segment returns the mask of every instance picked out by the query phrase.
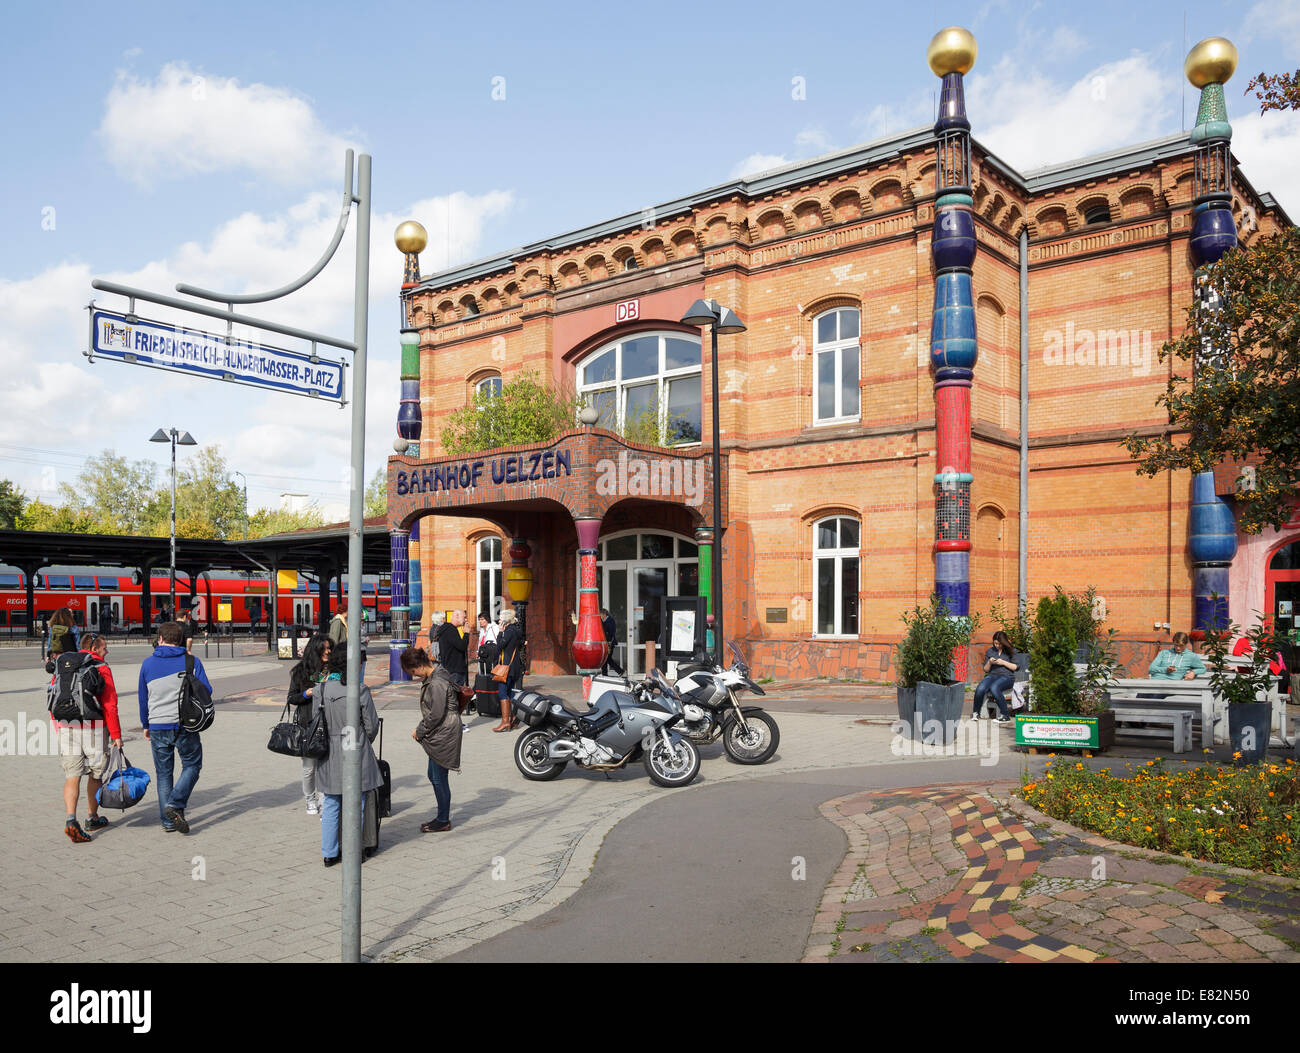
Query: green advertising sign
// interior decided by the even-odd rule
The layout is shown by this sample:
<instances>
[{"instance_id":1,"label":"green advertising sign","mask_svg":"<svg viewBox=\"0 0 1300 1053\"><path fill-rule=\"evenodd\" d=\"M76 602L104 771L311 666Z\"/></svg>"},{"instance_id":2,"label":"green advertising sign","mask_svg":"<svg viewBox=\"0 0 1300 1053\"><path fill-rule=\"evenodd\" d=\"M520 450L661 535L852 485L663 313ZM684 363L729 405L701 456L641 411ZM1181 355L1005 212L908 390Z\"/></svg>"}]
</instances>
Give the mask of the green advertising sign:
<instances>
[{"instance_id":1,"label":"green advertising sign","mask_svg":"<svg viewBox=\"0 0 1300 1053\"><path fill-rule=\"evenodd\" d=\"M1045 747L1095 749L1099 747L1099 719L1094 716L1077 716L1042 714L1030 714L1015 716L1016 744L1034 747Z\"/></svg>"}]
</instances>

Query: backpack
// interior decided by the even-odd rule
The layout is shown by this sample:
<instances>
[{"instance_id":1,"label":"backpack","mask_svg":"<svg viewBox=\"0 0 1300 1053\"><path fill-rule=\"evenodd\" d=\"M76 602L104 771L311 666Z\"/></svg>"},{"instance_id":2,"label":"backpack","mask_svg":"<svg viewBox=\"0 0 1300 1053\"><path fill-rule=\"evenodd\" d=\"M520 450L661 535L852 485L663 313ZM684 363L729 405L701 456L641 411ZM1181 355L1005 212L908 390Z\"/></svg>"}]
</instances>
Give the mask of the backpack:
<instances>
[{"instance_id":1,"label":"backpack","mask_svg":"<svg viewBox=\"0 0 1300 1053\"><path fill-rule=\"evenodd\" d=\"M192 655L186 654L185 672L179 675L182 681L179 698L178 713L178 721L182 729L188 732L202 732L212 725L215 715L215 709L210 690L194 673L194 660Z\"/></svg>"},{"instance_id":2,"label":"backpack","mask_svg":"<svg viewBox=\"0 0 1300 1053\"><path fill-rule=\"evenodd\" d=\"M84 652L66 652L59 655L55 663L54 677L50 685L48 707L52 717L61 723L103 719L104 713L100 698L106 687L103 676L98 672L99 660Z\"/></svg>"}]
</instances>

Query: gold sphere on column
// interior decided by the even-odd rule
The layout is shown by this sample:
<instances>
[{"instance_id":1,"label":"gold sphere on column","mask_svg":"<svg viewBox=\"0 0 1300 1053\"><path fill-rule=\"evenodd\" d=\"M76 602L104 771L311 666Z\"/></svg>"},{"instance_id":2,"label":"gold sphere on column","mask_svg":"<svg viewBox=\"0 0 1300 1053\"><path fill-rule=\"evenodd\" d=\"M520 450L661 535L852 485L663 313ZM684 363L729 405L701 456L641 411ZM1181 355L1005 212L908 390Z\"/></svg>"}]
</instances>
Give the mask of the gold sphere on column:
<instances>
[{"instance_id":1,"label":"gold sphere on column","mask_svg":"<svg viewBox=\"0 0 1300 1053\"><path fill-rule=\"evenodd\" d=\"M1233 75L1238 63L1238 51L1230 41L1222 37L1212 37L1201 41L1193 47L1186 57L1184 69L1189 82L1199 89L1213 83L1224 84Z\"/></svg>"},{"instance_id":2,"label":"gold sphere on column","mask_svg":"<svg viewBox=\"0 0 1300 1053\"><path fill-rule=\"evenodd\" d=\"M927 49L927 61L934 74L940 77L952 72L967 73L974 66L978 52L977 44L973 35L963 27L951 26L938 31L932 39Z\"/></svg>"},{"instance_id":3,"label":"gold sphere on column","mask_svg":"<svg viewBox=\"0 0 1300 1053\"><path fill-rule=\"evenodd\" d=\"M394 236L394 240L397 247L403 254L419 253L423 251L428 242L427 230L417 221L407 220L397 226Z\"/></svg>"}]
</instances>

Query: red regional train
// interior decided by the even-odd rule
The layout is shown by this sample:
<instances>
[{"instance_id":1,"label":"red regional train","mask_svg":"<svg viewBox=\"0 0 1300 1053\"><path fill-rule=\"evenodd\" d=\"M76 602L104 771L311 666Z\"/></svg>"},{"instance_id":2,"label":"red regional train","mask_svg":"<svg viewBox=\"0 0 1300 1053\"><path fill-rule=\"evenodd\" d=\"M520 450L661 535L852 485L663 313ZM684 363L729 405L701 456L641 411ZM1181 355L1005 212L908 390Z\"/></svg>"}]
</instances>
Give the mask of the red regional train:
<instances>
[{"instance_id":1,"label":"red regional train","mask_svg":"<svg viewBox=\"0 0 1300 1053\"><path fill-rule=\"evenodd\" d=\"M122 568L52 566L36 575L34 595L37 627L59 608L69 607L78 626L117 633L139 630L142 623L142 586L137 572ZM199 576L193 591L198 604L195 621L201 626L218 622L217 603L231 603L231 624L236 631L265 630L270 607L269 585L266 577L219 576L215 573ZM18 569L0 565L0 634L15 635L27 633L26 578ZM296 588L278 590L278 624L319 624L319 585L299 575ZM384 631L390 619L389 582L372 575L362 579L363 604L371 631ZM155 573L151 578L152 622L156 624L159 613L169 602L169 576ZM177 601L190 597L189 578L177 571ZM334 593L329 594L329 613L338 609Z\"/></svg>"}]
</instances>

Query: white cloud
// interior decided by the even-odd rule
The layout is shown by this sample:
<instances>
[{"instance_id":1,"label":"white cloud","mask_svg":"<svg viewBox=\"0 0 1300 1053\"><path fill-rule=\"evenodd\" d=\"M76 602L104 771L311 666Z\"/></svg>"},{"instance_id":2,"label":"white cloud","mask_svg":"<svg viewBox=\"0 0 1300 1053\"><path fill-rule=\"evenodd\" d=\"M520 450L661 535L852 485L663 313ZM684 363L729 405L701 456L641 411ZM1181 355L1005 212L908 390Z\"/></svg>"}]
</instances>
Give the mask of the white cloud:
<instances>
[{"instance_id":1,"label":"white cloud","mask_svg":"<svg viewBox=\"0 0 1300 1053\"><path fill-rule=\"evenodd\" d=\"M156 427L179 426L191 431L201 444L220 443L230 465L248 475L250 507L278 507L281 490L306 491L328 514L346 508L350 454L350 408L105 361L89 364L81 354L88 342L84 306L91 297L90 278L99 276L169 294L178 280L234 294L277 287L305 272L327 244L338 216L339 194L311 194L280 215L245 213L224 223L202 242L190 242L129 272L106 273L83 262L61 263L25 280L0 281L0 375L6 376L6 411L0 421L0 471L32 495L52 499L58 483L72 481L82 457L110 447L132 459L158 456L145 440ZM429 227L431 243L421 259L426 273L481 252L484 223L508 211L514 200L508 191L479 195L456 194L419 201L397 213L378 212L372 216L370 332L367 379L366 475L371 476L390 454L399 397L396 293L402 279L402 258L391 242L398 221L415 217ZM334 261L307 288L284 300L240 309L247 313L351 339L354 271L353 237L346 236ZM237 330L237 334L279 346L299 348L294 340ZM141 303L136 308L143 316L172 320L178 313ZM187 317L187 325L221 332L222 322ZM121 306L120 298L96 293L101 306ZM32 449L64 451L48 458ZM328 357L350 356L320 348Z\"/></svg>"},{"instance_id":2,"label":"white cloud","mask_svg":"<svg viewBox=\"0 0 1300 1053\"><path fill-rule=\"evenodd\" d=\"M1233 152L1240 162L1241 170L1259 193L1271 191L1293 220L1300 218L1300 193L1296 185L1296 177L1300 170L1300 112L1274 112L1265 114L1253 113L1233 119Z\"/></svg>"},{"instance_id":3,"label":"white cloud","mask_svg":"<svg viewBox=\"0 0 1300 1053\"><path fill-rule=\"evenodd\" d=\"M809 127L800 131L795 138L795 145L801 153L806 154L810 152L818 154L830 152L836 148L829 134L821 127Z\"/></svg>"},{"instance_id":4,"label":"white cloud","mask_svg":"<svg viewBox=\"0 0 1300 1053\"><path fill-rule=\"evenodd\" d=\"M1181 88L1174 74L1161 72L1148 55L1140 54L1098 66L1073 83L1061 83L1042 73L1015 67L1005 60L984 76L972 72L966 82L967 111L973 116L974 136L1009 163L1023 170L1123 147L1167 134L1176 124L1175 110Z\"/></svg>"},{"instance_id":5,"label":"white cloud","mask_svg":"<svg viewBox=\"0 0 1300 1053\"><path fill-rule=\"evenodd\" d=\"M1288 61L1300 61L1300 0L1267 0L1253 5L1245 17L1242 28L1236 39L1243 45L1259 39L1266 40L1281 47L1283 57ZM1283 69L1269 72L1288 72Z\"/></svg>"},{"instance_id":6,"label":"white cloud","mask_svg":"<svg viewBox=\"0 0 1300 1053\"><path fill-rule=\"evenodd\" d=\"M792 163L790 159L784 155L777 154L754 153L735 165L730 173L732 178L745 178Z\"/></svg>"},{"instance_id":7,"label":"white cloud","mask_svg":"<svg viewBox=\"0 0 1300 1053\"><path fill-rule=\"evenodd\" d=\"M108 95L99 133L109 161L127 178L146 187L171 178L242 169L277 182L295 184L312 180L323 169L333 173L350 141L324 127L309 101L284 89L258 83L243 85L237 79L194 72L186 63L168 63L153 81L122 71Z\"/></svg>"}]
</instances>

